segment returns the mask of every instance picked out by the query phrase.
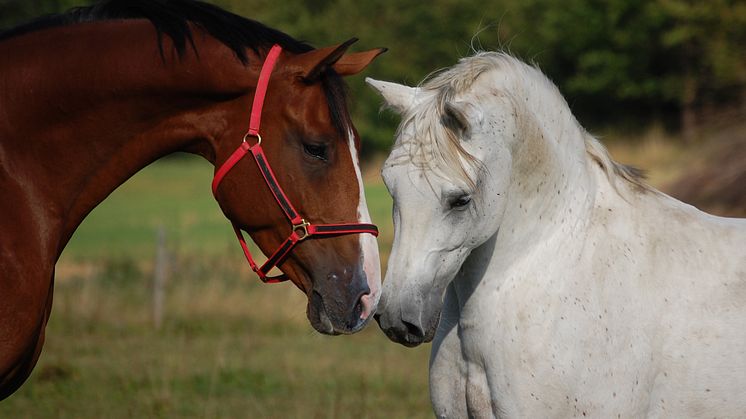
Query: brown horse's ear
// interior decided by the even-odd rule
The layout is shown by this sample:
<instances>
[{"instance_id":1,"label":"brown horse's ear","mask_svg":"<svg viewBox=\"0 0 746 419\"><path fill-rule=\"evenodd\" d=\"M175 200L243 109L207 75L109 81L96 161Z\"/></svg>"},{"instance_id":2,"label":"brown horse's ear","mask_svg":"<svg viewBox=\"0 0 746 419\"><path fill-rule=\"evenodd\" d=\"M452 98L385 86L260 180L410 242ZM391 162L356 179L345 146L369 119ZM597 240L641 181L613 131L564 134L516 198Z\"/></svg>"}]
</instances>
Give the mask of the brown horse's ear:
<instances>
[{"instance_id":1,"label":"brown horse's ear","mask_svg":"<svg viewBox=\"0 0 746 419\"><path fill-rule=\"evenodd\" d=\"M357 74L365 68L378 56L387 51L387 48L377 48L372 50L357 53L345 54L333 64L333 68L339 75L346 76Z\"/></svg>"},{"instance_id":2,"label":"brown horse's ear","mask_svg":"<svg viewBox=\"0 0 746 419\"><path fill-rule=\"evenodd\" d=\"M381 49L346 55L346 50L359 39L352 38L347 41L339 45L318 49L301 54L294 58L299 64L304 72L303 79L310 83L316 82L323 73L331 67L341 75L349 75L356 74L364 68L378 55L385 51L385 49Z\"/></svg>"},{"instance_id":3,"label":"brown horse's ear","mask_svg":"<svg viewBox=\"0 0 746 419\"><path fill-rule=\"evenodd\" d=\"M296 56L305 71L303 78L310 83L316 82L324 71L333 66L345 53L350 46L358 40L357 38L352 38L341 44L318 49Z\"/></svg>"}]
</instances>

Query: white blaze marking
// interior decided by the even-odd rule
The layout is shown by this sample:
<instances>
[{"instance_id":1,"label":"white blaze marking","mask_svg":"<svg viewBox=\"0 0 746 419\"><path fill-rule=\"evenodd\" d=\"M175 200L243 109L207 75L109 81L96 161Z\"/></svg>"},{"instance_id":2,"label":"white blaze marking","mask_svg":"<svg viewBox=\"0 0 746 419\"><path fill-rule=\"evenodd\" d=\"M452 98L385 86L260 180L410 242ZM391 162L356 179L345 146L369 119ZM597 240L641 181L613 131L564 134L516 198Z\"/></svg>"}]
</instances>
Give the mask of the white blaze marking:
<instances>
[{"instance_id":1,"label":"white blaze marking","mask_svg":"<svg viewBox=\"0 0 746 419\"><path fill-rule=\"evenodd\" d=\"M363 269L366 275L368 285L370 290L370 294L362 297L363 311L361 315L361 319L366 319L375 312L381 293L381 281L380 260L377 242L375 237L370 234L364 233L360 235L360 244L363 254ZM372 223L368 210L361 173L357 156L358 154L355 146L354 135L351 131L348 134L349 148L353 164L357 177L359 188L359 203L357 213L359 223Z\"/></svg>"}]
</instances>

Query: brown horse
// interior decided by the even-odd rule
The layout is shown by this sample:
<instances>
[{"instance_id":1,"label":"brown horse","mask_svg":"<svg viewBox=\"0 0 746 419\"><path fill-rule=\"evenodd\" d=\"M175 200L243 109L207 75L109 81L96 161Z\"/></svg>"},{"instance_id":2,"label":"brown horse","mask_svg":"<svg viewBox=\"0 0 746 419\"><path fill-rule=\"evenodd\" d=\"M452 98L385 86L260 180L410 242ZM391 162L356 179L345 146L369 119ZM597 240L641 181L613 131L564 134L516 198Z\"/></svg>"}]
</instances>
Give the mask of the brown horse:
<instances>
[{"instance_id":1,"label":"brown horse","mask_svg":"<svg viewBox=\"0 0 746 419\"><path fill-rule=\"evenodd\" d=\"M113 0L33 22L0 35L0 264L0 401L21 386L38 360L51 307L55 263L75 230L87 214L130 176L162 156L178 151L199 154L219 168L243 141L262 62L273 44L283 47L267 89L261 128L266 159L293 207L311 223L369 222L358 165L359 138L348 116L342 77L358 73L384 49L351 54L345 52L350 43L317 50L278 31L204 3L188 0L154 1ZM279 267L308 297L307 316L315 329L326 334L354 333L364 326L377 304L380 286L379 260L375 239L371 234L355 234L303 241ZM274 251L293 231L254 160L245 157L226 174L215 195L228 220L248 232L265 255Z\"/></svg>"}]
</instances>

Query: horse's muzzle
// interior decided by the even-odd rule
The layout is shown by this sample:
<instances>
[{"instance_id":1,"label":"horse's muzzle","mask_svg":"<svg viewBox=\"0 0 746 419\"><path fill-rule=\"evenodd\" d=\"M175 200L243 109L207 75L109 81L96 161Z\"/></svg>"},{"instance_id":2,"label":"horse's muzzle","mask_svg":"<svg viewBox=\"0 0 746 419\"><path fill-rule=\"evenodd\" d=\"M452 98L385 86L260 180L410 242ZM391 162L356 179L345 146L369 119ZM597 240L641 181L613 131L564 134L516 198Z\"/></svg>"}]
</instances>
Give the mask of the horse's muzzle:
<instances>
[{"instance_id":1,"label":"horse's muzzle","mask_svg":"<svg viewBox=\"0 0 746 419\"><path fill-rule=\"evenodd\" d=\"M426 332L422 326L414 322L410 322L399 319L393 319L393 317L378 313L373 316L381 329L388 338L393 341L408 347L414 347L427 342L431 341L433 337L431 333Z\"/></svg>"},{"instance_id":2,"label":"horse's muzzle","mask_svg":"<svg viewBox=\"0 0 746 419\"><path fill-rule=\"evenodd\" d=\"M318 332L331 335L346 334L352 334L361 330L370 320L368 303L366 297L371 294L363 273L362 280L353 280L349 286L345 287L340 283L340 279L334 274L329 274L327 280L330 286L315 286L309 296L307 313L310 323Z\"/></svg>"}]
</instances>

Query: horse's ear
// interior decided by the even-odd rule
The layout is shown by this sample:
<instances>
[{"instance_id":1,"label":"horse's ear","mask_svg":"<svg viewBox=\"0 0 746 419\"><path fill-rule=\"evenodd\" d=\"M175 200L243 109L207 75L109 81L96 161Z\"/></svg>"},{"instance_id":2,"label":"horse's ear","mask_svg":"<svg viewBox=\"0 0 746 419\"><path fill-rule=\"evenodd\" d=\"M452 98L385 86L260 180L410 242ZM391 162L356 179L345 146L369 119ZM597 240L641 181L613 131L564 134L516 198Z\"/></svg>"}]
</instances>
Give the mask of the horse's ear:
<instances>
[{"instance_id":1,"label":"horse's ear","mask_svg":"<svg viewBox=\"0 0 746 419\"><path fill-rule=\"evenodd\" d=\"M288 64L292 67L295 67L303 79L310 83L317 81L322 73L332 66L343 56L350 45L357 41L357 38L352 38L341 44L313 50L293 56L289 60Z\"/></svg>"},{"instance_id":2,"label":"horse's ear","mask_svg":"<svg viewBox=\"0 0 746 419\"><path fill-rule=\"evenodd\" d=\"M441 117L441 121L443 125L455 132L462 137L469 137L470 125L469 120L464 109L456 104L448 102L445 105L444 111Z\"/></svg>"},{"instance_id":3,"label":"horse's ear","mask_svg":"<svg viewBox=\"0 0 746 419\"><path fill-rule=\"evenodd\" d=\"M346 76L357 74L369 65L377 57L387 51L387 48L378 48L362 52L356 53L345 54L333 64L333 68L339 75Z\"/></svg>"},{"instance_id":4,"label":"horse's ear","mask_svg":"<svg viewBox=\"0 0 746 419\"><path fill-rule=\"evenodd\" d=\"M361 71L375 58L387 50L382 48L359 53L349 54L345 54L348 48L357 41L357 38L352 38L347 41L338 45L318 49L301 54L293 58L294 62L301 67L303 74L303 79L310 83L316 82L324 72L331 68L341 75L345 76L355 74Z\"/></svg>"},{"instance_id":5,"label":"horse's ear","mask_svg":"<svg viewBox=\"0 0 746 419\"><path fill-rule=\"evenodd\" d=\"M457 133L463 139L467 139L471 136L472 123L481 124L484 118L483 113L479 108L470 102L459 101L453 102L446 102L443 114L441 117L442 124Z\"/></svg>"},{"instance_id":6,"label":"horse's ear","mask_svg":"<svg viewBox=\"0 0 746 419\"><path fill-rule=\"evenodd\" d=\"M377 80L370 78L366 78L365 81L383 97L388 107L389 107L401 114L405 112L414 105L416 96L419 91L419 88L414 88L391 82Z\"/></svg>"}]
</instances>

